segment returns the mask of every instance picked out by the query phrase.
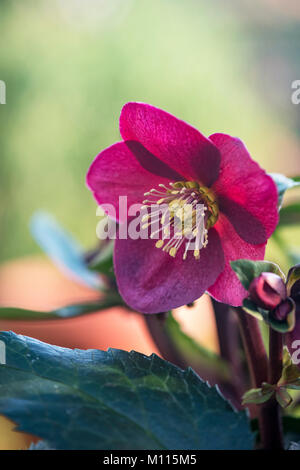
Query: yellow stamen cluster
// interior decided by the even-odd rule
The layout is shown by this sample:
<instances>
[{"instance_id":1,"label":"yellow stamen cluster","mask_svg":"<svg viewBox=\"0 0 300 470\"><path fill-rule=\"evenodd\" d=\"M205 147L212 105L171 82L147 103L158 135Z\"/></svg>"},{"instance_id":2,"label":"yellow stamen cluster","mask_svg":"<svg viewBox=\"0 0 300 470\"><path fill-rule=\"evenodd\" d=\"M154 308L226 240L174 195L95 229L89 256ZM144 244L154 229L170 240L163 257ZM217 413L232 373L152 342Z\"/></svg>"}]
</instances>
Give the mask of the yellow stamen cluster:
<instances>
[{"instance_id":1,"label":"yellow stamen cluster","mask_svg":"<svg viewBox=\"0 0 300 470\"><path fill-rule=\"evenodd\" d=\"M215 196L212 190L194 181L178 181L180 182L170 183L170 187L160 184L160 189L152 189L144 195L153 197L152 201L148 199L143 202L143 210L151 208L151 212L144 215L142 221L144 222L143 229L150 227L153 229L156 223L157 230L151 232L150 238L160 238L156 243L156 248L161 248L170 254L174 258L185 239L187 241L183 257L186 260L191 243L195 242L193 253L196 259L200 259L200 250L206 247L208 242L208 231L216 222L218 218L219 212L217 201Z\"/></svg>"}]
</instances>

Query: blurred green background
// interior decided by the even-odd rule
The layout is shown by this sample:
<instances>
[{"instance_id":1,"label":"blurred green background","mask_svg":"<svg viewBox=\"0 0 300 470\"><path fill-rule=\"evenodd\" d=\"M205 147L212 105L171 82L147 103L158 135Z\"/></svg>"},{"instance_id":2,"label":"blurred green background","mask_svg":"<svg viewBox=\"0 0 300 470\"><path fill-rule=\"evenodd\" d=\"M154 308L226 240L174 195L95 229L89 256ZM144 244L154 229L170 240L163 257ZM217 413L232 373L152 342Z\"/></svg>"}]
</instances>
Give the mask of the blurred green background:
<instances>
[{"instance_id":1,"label":"blurred green background","mask_svg":"<svg viewBox=\"0 0 300 470\"><path fill-rule=\"evenodd\" d=\"M85 174L93 158L102 149L119 139L118 118L122 105L130 100L147 102L167 110L197 127L207 135L219 131L239 136L246 144L254 158L269 171L283 172L288 175L300 174L300 108L291 103L291 81L300 78L300 9L298 1L255 0L251 1L231 0L205 1L188 0L1 0L0 7L1 48L0 53L0 78L7 84L7 104L0 106L1 163L0 182L0 261L40 251L29 234L28 223L31 216L38 208L50 211L87 246L95 244L96 205L85 185ZM289 235L294 244L299 244L299 231L293 230Z\"/></svg>"}]
</instances>

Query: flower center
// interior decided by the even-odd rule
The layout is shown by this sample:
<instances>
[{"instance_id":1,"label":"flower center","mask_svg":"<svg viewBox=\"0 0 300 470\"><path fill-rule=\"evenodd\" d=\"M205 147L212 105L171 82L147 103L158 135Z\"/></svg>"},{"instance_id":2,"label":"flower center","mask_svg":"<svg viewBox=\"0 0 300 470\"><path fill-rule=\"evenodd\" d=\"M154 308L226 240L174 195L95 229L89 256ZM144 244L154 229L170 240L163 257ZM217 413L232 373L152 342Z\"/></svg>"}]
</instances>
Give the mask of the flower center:
<instances>
[{"instance_id":1,"label":"flower center","mask_svg":"<svg viewBox=\"0 0 300 470\"><path fill-rule=\"evenodd\" d=\"M196 259L200 259L200 250L208 245L208 231L218 220L219 210L216 198L212 190L194 181L179 181L174 183L170 183L170 187L160 184L158 189L152 189L143 195L152 197L143 202L142 210L147 210L147 213L142 217L143 229L150 227L151 231L150 237L158 239L155 246L162 249L173 257L175 257L182 244L186 241L183 257L185 261L189 250L193 250L193 254Z\"/></svg>"}]
</instances>

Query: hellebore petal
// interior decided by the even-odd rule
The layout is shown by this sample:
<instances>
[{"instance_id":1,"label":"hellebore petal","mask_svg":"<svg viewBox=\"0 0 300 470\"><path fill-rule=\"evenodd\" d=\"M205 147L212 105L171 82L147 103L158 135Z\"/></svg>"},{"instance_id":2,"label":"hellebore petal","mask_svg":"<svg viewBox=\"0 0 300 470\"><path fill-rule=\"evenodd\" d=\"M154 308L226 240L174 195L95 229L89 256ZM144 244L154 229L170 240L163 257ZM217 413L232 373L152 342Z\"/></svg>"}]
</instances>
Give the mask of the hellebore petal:
<instances>
[{"instance_id":1,"label":"hellebore petal","mask_svg":"<svg viewBox=\"0 0 300 470\"><path fill-rule=\"evenodd\" d=\"M281 277L273 273L268 272L264 272L258 277L253 280L251 284L249 289L250 299L260 307L266 310L272 310L276 308L285 298L286 300L287 293L285 285Z\"/></svg>"},{"instance_id":2,"label":"hellebore petal","mask_svg":"<svg viewBox=\"0 0 300 470\"><path fill-rule=\"evenodd\" d=\"M127 208L134 204L141 204L144 198L145 192L161 183L168 184L171 178L174 178L174 171L170 169L161 162L160 168L161 172L159 176L149 169L145 168L146 164L140 164L145 161L157 167L157 159L140 144L137 142L119 142L102 151L94 160L89 169L86 180L89 188L92 192L99 205L112 204L117 211L117 217L107 211L108 215L121 221L127 218L127 214L119 213L119 196L127 196Z\"/></svg>"},{"instance_id":3,"label":"hellebore petal","mask_svg":"<svg viewBox=\"0 0 300 470\"><path fill-rule=\"evenodd\" d=\"M214 144L196 129L183 121L166 112L148 104L131 102L126 104L122 110L120 118L120 129L121 135L124 140L135 140L139 142L152 153L188 180L194 180L199 181L206 186L210 186L218 177L220 161L220 153Z\"/></svg>"},{"instance_id":4,"label":"hellebore petal","mask_svg":"<svg viewBox=\"0 0 300 470\"><path fill-rule=\"evenodd\" d=\"M223 134L218 133L210 136L210 140L217 146L221 154L220 174L213 187L219 197L220 205L220 210L225 213L241 238L247 242L255 245L265 243L277 226L279 219L277 205L278 198L277 189L275 184L271 177L266 174L255 161L253 161L243 143L239 139Z\"/></svg>"},{"instance_id":5,"label":"hellebore petal","mask_svg":"<svg viewBox=\"0 0 300 470\"><path fill-rule=\"evenodd\" d=\"M262 223L246 209L238 203L232 200L225 196L219 195L218 200L220 209L227 217L230 221L241 238L248 243L257 245L265 243L267 239L266 231Z\"/></svg>"},{"instance_id":6,"label":"hellebore petal","mask_svg":"<svg viewBox=\"0 0 300 470\"><path fill-rule=\"evenodd\" d=\"M114 263L119 292L129 306L136 310L146 313L156 313L166 311L192 302L201 296L216 279L224 268L224 257L219 237L215 229L210 230L210 241L207 247L201 252L200 261L192 257L186 263L180 255L173 258L166 253L156 248L152 241L145 239L133 240L129 238L125 240L117 239L115 244Z\"/></svg>"},{"instance_id":7,"label":"hellebore petal","mask_svg":"<svg viewBox=\"0 0 300 470\"><path fill-rule=\"evenodd\" d=\"M248 295L247 291L242 285L235 273L230 266L230 261L241 259L259 260L264 258L265 245L251 245L246 242L238 235L233 226L223 214L220 214L217 224L214 227L218 233L221 240L223 250L225 258L225 268L214 284L207 290L215 299L221 302L236 306L242 305L243 301Z\"/></svg>"}]
</instances>

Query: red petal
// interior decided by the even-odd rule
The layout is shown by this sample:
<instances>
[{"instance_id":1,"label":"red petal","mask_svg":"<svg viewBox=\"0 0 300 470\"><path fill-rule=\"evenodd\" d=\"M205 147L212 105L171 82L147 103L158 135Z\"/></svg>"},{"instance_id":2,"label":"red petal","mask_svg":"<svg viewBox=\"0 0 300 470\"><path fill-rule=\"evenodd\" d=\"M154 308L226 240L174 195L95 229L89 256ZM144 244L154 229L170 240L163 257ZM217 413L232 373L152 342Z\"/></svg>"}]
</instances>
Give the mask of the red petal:
<instances>
[{"instance_id":1,"label":"red petal","mask_svg":"<svg viewBox=\"0 0 300 470\"><path fill-rule=\"evenodd\" d=\"M190 252L186 260L182 260L182 255L179 251L175 258L155 247L155 240L149 239L145 240L141 239L136 240L128 239L124 240L120 239L116 240L114 259L115 270L119 290L126 303L132 308L143 313L155 313L164 312L192 302L201 296L216 279L224 267L224 257L219 238L215 230L211 229L209 233L209 242L206 248L201 250L200 260L196 260Z\"/></svg>"},{"instance_id":2,"label":"red petal","mask_svg":"<svg viewBox=\"0 0 300 470\"><path fill-rule=\"evenodd\" d=\"M191 126L168 113L157 108L143 103L127 103L122 110L120 118L120 131L124 140L137 140L152 153L188 180L196 180L201 182L208 187L217 179L219 170L220 158L219 152L212 142Z\"/></svg>"},{"instance_id":3,"label":"red petal","mask_svg":"<svg viewBox=\"0 0 300 470\"><path fill-rule=\"evenodd\" d=\"M261 260L264 258L265 248L265 244L261 245L252 245L242 240L236 232L232 225L224 215L220 214L217 224L214 227L218 233L221 240L223 250L225 258L225 268L218 278L213 286L209 288L208 292L217 300L221 302L236 306L242 305L243 299L247 296L247 292L243 287L230 265L230 261L238 259ZM208 235L210 237L210 230Z\"/></svg>"},{"instance_id":4,"label":"red petal","mask_svg":"<svg viewBox=\"0 0 300 470\"><path fill-rule=\"evenodd\" d=\"M209 137L219 149L221 153L221 163L219 176L213 187L219 197L221 209L229 218L235 229L242 238L249 243L260 244L265 243L275 229L278 223L278 197L276 185L273 181L257 163L253 161L244 145L239 139L223 134L215 134Z\"/></svg>"},{"instance_id":5,"label":"red petal","mask_svg":"<svg viewBox=\"0 0 300 470\"><path fill-rule=\"evenodd\" d=\"M119 205L119 196L127 196L127 205L128 210L132 204L141 204L145 198L144 193L153 188L157 188L160 183L168 185L171 179L174 180L174 172L161 162L160 162L138 142L121 142L115 144L101 152L95 159L89 169L87 176L87 185L92 191L96 200L100 205L107 204L112 204L117 211L116 218L113 212L106 211L110 216L118 220L122 220L126 219L126 214L118 213ZM154 174L151 170L151 166L155 166L157 174Z\"/></svg>"}]
</instances>

